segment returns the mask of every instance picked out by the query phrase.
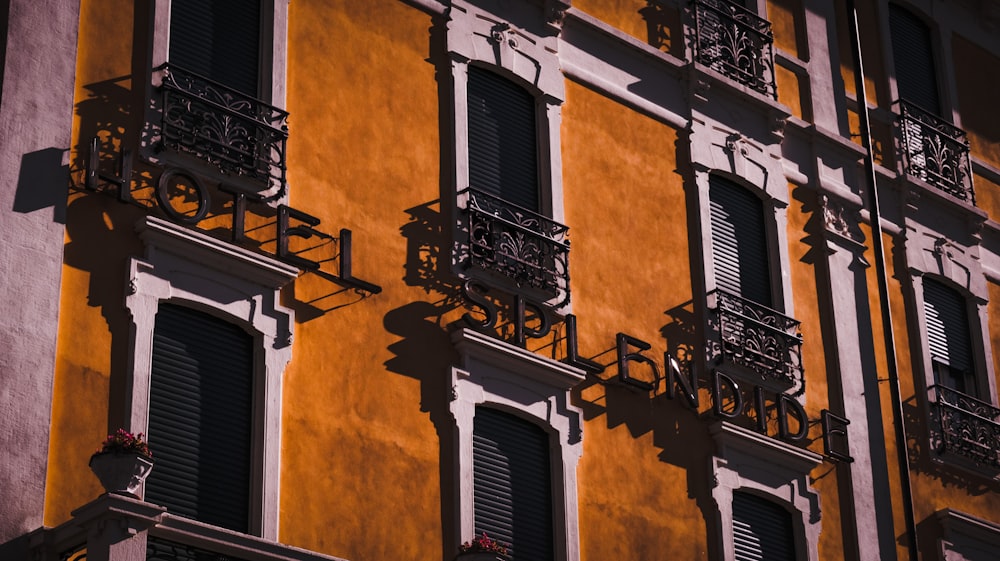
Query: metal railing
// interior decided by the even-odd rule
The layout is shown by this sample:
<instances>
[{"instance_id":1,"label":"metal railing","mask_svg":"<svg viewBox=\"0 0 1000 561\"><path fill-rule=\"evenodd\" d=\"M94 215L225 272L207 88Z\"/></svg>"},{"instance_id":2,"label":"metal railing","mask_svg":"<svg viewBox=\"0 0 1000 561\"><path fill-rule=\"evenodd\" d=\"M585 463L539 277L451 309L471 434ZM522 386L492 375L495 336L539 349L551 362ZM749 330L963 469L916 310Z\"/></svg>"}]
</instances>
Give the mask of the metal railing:
<instances>
[{"instance_id":1,"label":"metal railing","mask_svg":"<svg viewBox=\"0 0 1000 561\"><path fill-rule=\"evenodd\" d=\"M718 289L709 294L710 312L710 329L715 335L713 341L718 343L709 347L710 360L720 361L745 367L754 373L762 380L789 387L801 384L803 373L801 358L802 339L799 333L800 322L771 309L723 290Z\"/></svg>"},{"instance_id":2,"label":"metal railing","mask_svg":"<svg viewBox=\"0 0 1000 561\"><path fill-rule=\"evenodd\" d=\"M206 78L172 65L162 67L160 131L162 146L183 153L190 154L218 168L222 173L249 178L261 183L263 188L277 187L283 191L286 181L287 112Z\"/></svg>"},{"instance_id":3,"label":"metal railing","mask_svg":"<svg viewBox=\"0 0 1000 561\"><path fill-rule=\"evenodd\" d=\"M773 36L769 22L751 11L728 0L692 0L695 22L694 48L696 61L773 99L777 99L774 71Z\"/></svg>"},{"instance_id":4,"label":"metal railing","mask_svg":"<svg viewBox=\"0 0 1000 561\"><path fill-rule=\"evenodd\" d=\"M929 387L933 400L930 405L932 418L931 428L932 442L939 452L956 454L971 461L976 465L994 470L1000 470L1000 408L958 391L939 385Z\"/></svg>"},{"instance_id":5,"label":"metal railing","mask_svg":"<svg viewBox=\"0 0 1000 561\"><path fill-rule=\"evenodd\" d=\"M468 247L468 266L493 273L509 280L516 288L535 289L551 298L561 295L556 307L568 301L569 293L568 258L569 254L568 227L495 196L471 187L461 193L467 195L465 231Z\"/></svg>"},{"instance_id":6,"label":"metal railing","mask_svg":"<svg viewBox=\"0 0 1000 561\"><path fill-rule=\"evenodd\" d=\"M975 200L968 140L964 131L911 103L901 99L899 103L900 113L899 122L900 140L905 172L909 175L920 179L947 193L975 205Z\"/></svg>"}]
</instances>

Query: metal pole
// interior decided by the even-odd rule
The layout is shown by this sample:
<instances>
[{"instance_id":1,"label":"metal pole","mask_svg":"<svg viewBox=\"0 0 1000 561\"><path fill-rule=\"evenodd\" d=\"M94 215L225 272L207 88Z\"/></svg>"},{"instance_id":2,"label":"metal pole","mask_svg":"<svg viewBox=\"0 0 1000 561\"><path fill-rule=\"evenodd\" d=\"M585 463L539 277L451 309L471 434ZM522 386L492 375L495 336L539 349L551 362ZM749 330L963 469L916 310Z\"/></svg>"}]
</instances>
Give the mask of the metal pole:
<instances>
[{"instance_id":1,"label":"metal pole","mask_svg":"<svg viewBox=\"0 0 1000 561\"><path fill-rule=\"evenodd\" d=\"M880 301L881 314L892 405L894 410L894 423L898 463L900 474L906 530L909 540L909 560L918 561L917 535L914 518L909 459L894 340L894 332L889 299L889 290L882 236L881 219L879 207L876 172L872 154L871 132L868 114L867 94L865 90L864 71L856 9L854 0L847 0L848 20L855 73L855 80L862 144L866 151L864 160L867 179L870 187L868 200L872 234L872 239Z\"/></svg>"}]
</instances>

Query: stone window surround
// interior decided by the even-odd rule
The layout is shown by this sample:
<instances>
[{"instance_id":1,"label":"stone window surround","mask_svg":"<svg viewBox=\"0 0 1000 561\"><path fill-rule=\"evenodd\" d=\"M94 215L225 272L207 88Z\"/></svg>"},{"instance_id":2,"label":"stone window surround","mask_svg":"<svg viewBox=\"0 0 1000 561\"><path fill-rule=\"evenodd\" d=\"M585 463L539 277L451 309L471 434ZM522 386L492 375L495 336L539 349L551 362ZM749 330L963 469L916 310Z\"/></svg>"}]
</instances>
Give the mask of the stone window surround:
<instances>
[{"instance_id":1,"label":"stone window surround","mask_svg":"<svg viewBox=\"0 0 1000 561\"><path fill-rule=\"evenodd\" d=\"M692 123L691 144L695 187L693 193L701 231L700 260L704 265L705 292L709 293L717 288L712 255L711 214L709 196L709 177L714 174L736 183L762 198L765 230L770 264L772 301L776 310L790 317L795 317L791 287L787 232L787 208L790 202L789 188L779 156L770 153L769 148L739 134L708 122L703 123L696 120Z\"/></svg>"},{"instance_id":2,"label":"stone window surround","mask_svg":"<svg viewBox=\"0 0 1000 561\"><path fill-rule=\"evenodd\" d=\"M732 504L734 491L748 492L767 499L786 508L792 516L796 554L796 558L807 561L819 561L818 545L821 528L819 494L809 485L810 471L823 462L822 456L721 420L709 427L718 451L711 459L711 473L714 484L711 495L717 510L716 528L723 561L734 561L734 546Z\"/></svg>"},{"instance_id":3,"label":"stone window surround","mask_svg":"<svg viewBox=\"0 0 1000 561\"><path fill-rule=\"evenodd\" d=\"M458 225L460 212L467 204L467 196L458 194L469 187L468 114L467 88L469 65L475 65L493 71L519 85L535 97L540 201L540 213L559 223L565 223L563 200L561 148L561 106L565 99L565 80L558 56L558 37L554 34L539 36L527 30L514 27L500 15L491 13L464 1L456 0L448 13L446 41L448 71L450 76L452 98L446 103L451 109L452 136L442 135L447 143L443 149L452 153L452 170L454 197L448 197L443 206L452 209L452 223L456 224L453 239L459 239ZM548 29L545 8L527 3L511 4L509 18L516 21L536 20L540 28ZM467 274L458 259L453 259L452 272L463 279ZM560 309L566 313L571 312L571 304Z\"/></svg>"},{"instance_id":4,"label":"stone window surround","mask_svg":"<svg viewBox=\"0 0 1000 561\"><path fill-rule=\"evenodd\" d=\"M923 276L930 275L956 291L966 300L969 321L975 371L980 390L979 399L997 405L997 391L989 329L988 312L988 289L986 277L979 258L977 246L965 247L955 243L946 236L908 221L908 230L905 242L905 252L913 299L909 306L914 315L918 337L911 337L920 347L915 359L915 376L923 378L925 389L935 384L924 309Z\"/></svg>"},{"instance_id":5,"label":"stone window surround","mask_svg":"<svg viewBox=\"0 0 1000 561\"><path fill-rule=\"evenodd\" d=\"M293 311L278 305L280 288L295 278L299 271L294 267L155 217L145 217L136 227L146 248L145 257L131 257L128 266L128 293L124 301L131 318L131 350L124 416L130 432L147 432L153 332L159 303L168 301L193 307L239 325L253 335L255 343L254 417L251 478L251 534L270 540L277 539L280 469L280 413L283 372L292 355L291 332L294 321Z\"/></svg>"},{"instance_id":6,"label":"stone window surround","mask_svg":"<svg viewBox=\"0 0 1000 561\"><path fill-rule=\"evenodd\" d=\"M472 539L475 529L474 509L473 432L476 406L482 405L495 408L535 423L550 435L554 538L554 557L560 561L576 561L580 559L577 500L577 466L583 451L582 434L583 415L570 401L570 389L585 378L584 372L574 367L539 355L470 329L459 329L452 334L452 340L460 358L459 366L452 368L450 384L452 396L449 406L457 451L452 469L459 486L455 500L455 527L461 540Z\"/></svg>"},{"instance_id":7,"label":"stone window surround","mask_svg":"<svg viewBox=\"0 0 1000 561\"><path fill-rule=\"evenodd\" d=\"M284 107L286 96L287 42L288 0L261 0L261 14L272 14L270 27L262 26L262 43L265 47L261 61L260 76L263 81L263 101L277 107ZM159 67L168 61L171 0L157 0L155 4L155 11L153 15L152 59L150 69Z\"/></svg>"}]
</instances>

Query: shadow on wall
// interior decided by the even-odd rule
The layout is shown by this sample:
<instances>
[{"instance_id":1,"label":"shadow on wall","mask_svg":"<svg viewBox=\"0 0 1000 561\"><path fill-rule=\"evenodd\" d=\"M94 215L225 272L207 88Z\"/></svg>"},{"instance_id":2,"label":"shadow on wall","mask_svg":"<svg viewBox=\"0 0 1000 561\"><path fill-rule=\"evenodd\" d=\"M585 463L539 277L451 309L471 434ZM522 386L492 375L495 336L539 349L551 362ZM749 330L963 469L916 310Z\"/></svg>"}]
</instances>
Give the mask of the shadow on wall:
<instances>
[{"instance_id":1,"label":"shadow on wall","mask_svg":"<svg viewBox=\"0 0 1000 561\"><path fill-rule=\"evenodd\" d=\"M29 213L51 207L53 211L53 221L62 224L66 223L66 199L69 180L69 167L62 162L66 150L52 147L25 154L22 158L12 211L20 213Z\"/></svg>"},{"instance_id":2,"label":"shadow on wall","mask_svg":"<svg viewBox=\"0 0 1000 561\"><path fill-rule=\"evenodd\" d=\"M684 58L684 43L682 33L677 31L682 29L679 10L649 1L647 6L637 11L646 22L648 44L659 50L664 51L678 58Z\"/></svg>"}]
</instances>

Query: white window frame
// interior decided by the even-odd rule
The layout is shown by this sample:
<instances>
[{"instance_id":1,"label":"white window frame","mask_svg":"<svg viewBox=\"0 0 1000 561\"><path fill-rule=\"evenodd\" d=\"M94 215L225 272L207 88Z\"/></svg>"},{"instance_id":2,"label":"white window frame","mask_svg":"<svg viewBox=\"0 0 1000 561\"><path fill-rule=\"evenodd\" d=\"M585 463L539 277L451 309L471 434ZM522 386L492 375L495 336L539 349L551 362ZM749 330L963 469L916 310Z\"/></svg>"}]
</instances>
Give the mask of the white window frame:
<instances>
[{"instance_id":1,"label":"white window frame","mask_svg":"<svg viewBox=\"0 0 1000 561\"><path fill-rule=\"evenodd\" d=\"M545 6L528 2L509 3L509 13L493 14L462 0L455 0L450 9L446 35L447 63L451 78L453 136L449 143L452 154L454 195L443 206L452 208L453 224L458 224L460 211L468 205L467 196L458 194L469 187L468 69L470 65L479 66L510 80L535 96L538 156L539 194L539 213L561 224L565 223L563 199L561 151L561 106L565 99L565 81L558 56L558 37L554 34L538 35L528 30L514 27L508 21L537 21L540 28L546 28L550 21ZM452 273L463 278L468 274L459 259L452 259ZM571 310L568 303L561 311L568 314ZM457 225L452 239L458 239Z\"/></svg>"},{"instance_id":2,"label":"white window frame","mask_svg":"<svg viewBox=\"0 0 1000 561\"><path fill-rule=\"evenodd\" d=\"M821 528L820 495L809 483L811 470L823 462L822 456L809 450L799 448L725 421L720 421L709 427L718 451L711 459L712 480L715 484L711 492L716 508L716 532L721 548L722 561L735 560L732 504L734 491L749 492L766 498L786 508L792 514L796 559L800 561L819 561L818 545Z\"/></svg>"},{"instance_id":3,"label":"white window frame","mask_svg":"<svg viewBox=\"0 0 1000 561\"><path fill-rule=\"evenodd\" d=\"M770 269L772 304L775 309L788 317L795 317L791 287L787 232L787 208L790 203L789 188L780 159L770 152L769 148L733 131L695 120L692 124L691 150L694 178L692 194L699 217L701 245L696 251L701 251L706 295L717 288L713 264L710 198L710 175L722 177L746 189L762 199L762 208Z\"/></svg>"},{"instance_id":4,"label":"white window frame","mask_svg":"<svg viewBox=\"0 0 1000 561\"><path fill-rule=\"evenodd\" d=\"M923 281L924 275L930 275L943 284L955 290L966 302L976 380L980 393L978 399L996 405L998 401L988 317L988 286L978 253L978 246L965 247L955 242L952 238L909 221L905 244L905 253L913 295L912 310L915 314L918 333L910 339L918 344L915 375L923 377L924 389L934 385L933 361L927 336L927 323L925 314Z\"/></svg>"},{"instance_id":5,"label":"white window frame","mask_svg":"<svg viewBox=\"0 0 1000 561\"><path fill-rule=\"evenodd\" d=\"M162 302L174 302L193 307L238 325L253 334L255 347L253 453L250 534L276 541L278 533L282 380L285 367L292 358L291 339L294 313L280 304L280 288L298 276L297 268L156 217L145 217L136 225L146 249L144 257L132 257L129 262L125 305L131 317L131 352L123 415L131 432L147 432L153 337L156 314Z\"/></svg>"},{"instance_id":6,"label":"white window frame","mask_svg":"<svg viewBox=\"0 0 1000 561\"><path fill-rule=\"evenodd\" d=\"M261 90L263 94L260 100L277 107L284 107L286 99L287 43L288 0L261 0L261 12L264 16L263 21L272 21L270 26L262 26L261 35L262 54L260 68ZM150 69L159 67L168 62L169 54L171 0L156 0L154 16L151 61ZM265 14L273 14L269 19Z\"/></svg>"},{"instance_id":7,"label":"white window frame","mask_svg":"<svg viewBox=\"0 0 1000 561\"><path fill-rule=\"evenodd\" d=\"M468 540L474 537L475 526L474 509L473 436L476 406L482 405L495 408L535 423L550 435L550 456L555 559L559 561L576 561L580 560L577 498L577 466L582 453L582 412L571 403L570 389L586 378L582 370L539 355L470 329L459 329L453 333L452 340L460 358L459 366L451 369L452 399L449 404L457 450L452 467L459 485L454 504L455 518L453 522L460 540Z\"/></svg>"}]
</instances>

